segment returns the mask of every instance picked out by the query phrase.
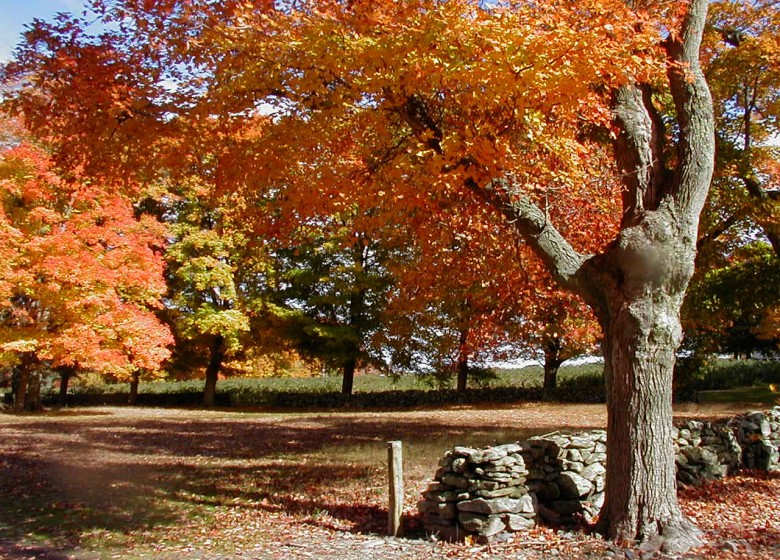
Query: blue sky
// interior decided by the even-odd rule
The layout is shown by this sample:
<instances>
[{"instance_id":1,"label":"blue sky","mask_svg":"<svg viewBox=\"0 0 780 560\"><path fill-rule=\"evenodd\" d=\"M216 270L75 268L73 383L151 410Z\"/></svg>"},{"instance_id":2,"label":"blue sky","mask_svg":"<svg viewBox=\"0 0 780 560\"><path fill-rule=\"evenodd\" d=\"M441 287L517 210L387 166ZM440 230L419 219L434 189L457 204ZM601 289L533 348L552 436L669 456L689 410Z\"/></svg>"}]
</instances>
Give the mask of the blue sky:
<instances>
[{"instance_id":1,"label":"blue sky","mask_svg":"<svg viewBox=\"0 0 780 560\"><path fill-rule=\"evenodd\" d=\"M5 61L10 59L13 50L20 40L20 36L24 29L24 25L34 18L49 20L58 12L81 12L84 4L83 0L0 0L0 61Z\"/></svg>"}]
</instances>

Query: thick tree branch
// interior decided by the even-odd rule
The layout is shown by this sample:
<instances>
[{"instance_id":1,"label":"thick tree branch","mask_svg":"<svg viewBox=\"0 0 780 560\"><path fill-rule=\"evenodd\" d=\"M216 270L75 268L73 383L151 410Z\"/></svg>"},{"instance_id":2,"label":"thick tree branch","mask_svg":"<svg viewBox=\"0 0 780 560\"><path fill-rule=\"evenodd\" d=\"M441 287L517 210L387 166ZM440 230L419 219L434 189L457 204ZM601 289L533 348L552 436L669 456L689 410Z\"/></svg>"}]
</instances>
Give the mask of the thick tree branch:
<instances>
[{"instance_id":1,"label":"thick tree branch","mask_svg":"<svg viewBox=\"0 0 780 560\"><path fill-rule=\"evenodd\" d=\"M670 60L668 74L671 92L677 111L680 133L678 149L678 162L672 192L675 198L675 206L680 215L698 217L704 204L710 184L714 165L715 144L714 131L715 127L711 96L699 60L699 53L708 7L708 0L691 0L682 28L681 37L672 36L664 45Z\"/></svg>"},{"instance_id":2,"label":"thick tree branch","mask_svg":"<svg viewBox=\"0 0 780 560\"><path fill-rule=\"evenodd\" d=\"M652 91L649 85L627 85L617 91L613 100L613 107L616 123L621 130L615 142L615 153L625 188L623 196L623 226L627 227L638 222L646 211L656 210L664 193L664 186L668 184L664 158L665 134L665 127L660 115L652 102Z\"/></svg>"},{"instance_id":3,"label":"thick tree branch","mask_svg":"<svg viewBox=\"0 0 780 560\"><path fill-rule=\"evenodd\" d=\"M578 293L583 293L579 280L579 273L590 256L578 253L549 220L548 216L526 196L522 195L510 175L500 179L493 180L485 186L480 186L473 180L468 180L466 184L476 195L496 209L510 222L539 257L560 284Z\"/></svg>"}]
</instances>

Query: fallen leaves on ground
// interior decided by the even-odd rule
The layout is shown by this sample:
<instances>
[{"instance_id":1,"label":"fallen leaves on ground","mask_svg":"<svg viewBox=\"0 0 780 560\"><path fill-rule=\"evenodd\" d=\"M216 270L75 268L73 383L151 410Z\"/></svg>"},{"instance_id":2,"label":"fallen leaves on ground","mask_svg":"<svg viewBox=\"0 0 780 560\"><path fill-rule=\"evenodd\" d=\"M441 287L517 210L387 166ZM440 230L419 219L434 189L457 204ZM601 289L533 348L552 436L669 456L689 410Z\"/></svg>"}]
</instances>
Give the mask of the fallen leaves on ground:
<instances>
[{"instance_id":1,"label":"fallen leaves on ground","mask_svg":"<svg viewBox=\"0 0 780 560\"><path fill-rule=\"evenodd\" d=\"M454 443L483 445L514 440L529 432L550 432L555 426L577 429L603 426L605 409L598 405L524 405L512 407L376 413L261 414L148 409L97 409L91 414L0 417L0 473L0 490L6 498L0 503L0 557L54 560L104 558L211 559L338 558L429 559L558 558L564 559L645 558L640 551L617 549L593 534L538 528L500 544L444 543L427 538L414 507L444 450ZM729 479L681 490L681 505L705 532L709 544L685 558L737 560L780 557L780 477L747 471ZM404 440L407 539L385 538L387 507L386 440ZM709 409L686 411L689 417L713 414Z\"/></svg>"}]
</instances>

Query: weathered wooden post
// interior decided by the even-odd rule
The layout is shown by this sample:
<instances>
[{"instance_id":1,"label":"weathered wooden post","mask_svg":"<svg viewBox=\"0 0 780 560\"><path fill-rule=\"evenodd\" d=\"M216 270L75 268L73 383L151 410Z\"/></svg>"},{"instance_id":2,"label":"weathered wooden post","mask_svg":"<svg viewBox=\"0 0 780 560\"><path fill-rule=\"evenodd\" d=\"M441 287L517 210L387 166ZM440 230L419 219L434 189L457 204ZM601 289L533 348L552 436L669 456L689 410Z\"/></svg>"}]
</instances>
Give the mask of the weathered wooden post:
<instances>
[{"instance_id":1,"label":"weathered wooden post","mask_svg":"<svg viewBox=\"0 0 780 560\"><path fill-rule=\"evenodd\" d=\"M392 536L402 536L403 532L402 519L402 515L404 500L403 477L402 452L402 441L387 441L388 453L389 481L389 505L388 534Z\"/></svg>"}]
</instances>

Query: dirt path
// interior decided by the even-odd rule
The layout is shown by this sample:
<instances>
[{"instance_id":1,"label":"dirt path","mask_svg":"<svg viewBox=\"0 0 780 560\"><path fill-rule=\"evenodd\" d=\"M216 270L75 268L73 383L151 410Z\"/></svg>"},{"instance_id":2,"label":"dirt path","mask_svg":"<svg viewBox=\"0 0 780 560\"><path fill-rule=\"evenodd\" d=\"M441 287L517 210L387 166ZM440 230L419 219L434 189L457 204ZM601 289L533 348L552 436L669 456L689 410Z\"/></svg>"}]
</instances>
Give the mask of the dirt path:
<instances>
[{"instance_id":1,"label":"dirt path","mask_svg":"<svg viewBox=\"0 0 780 560\"><path fill-rule=\"evenodd\" d=\"M603 405L524 404L515 406L383 412L293 414L129 408L96 408L23 416L0 415L0 557L58 560L104 558L259 558L434 559L443 558L544 557L578 558L627 557L622 550L607 550L607 545L596 538L538 529L519 540L489 548L433 542L424 538L414 508L443 451L455 444L487 445L559 430L604 427L607 416ZM386 440L404 441L408 540L381 537L386 523ZM677 412L684 417L722 417L738 412L732 408L689 406ZM779 502L778 480L749 481L742 483L759 496ZM761 542L734 542L738 554L751 548L756 559ZM707 558L738 558L719 548ZM743 538L735 529L729 536ZM703 512L700 501L691 502Z\"/></svg>"}]
</instances>

